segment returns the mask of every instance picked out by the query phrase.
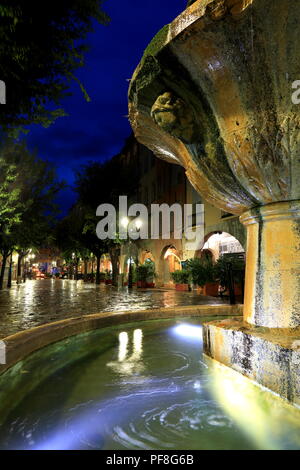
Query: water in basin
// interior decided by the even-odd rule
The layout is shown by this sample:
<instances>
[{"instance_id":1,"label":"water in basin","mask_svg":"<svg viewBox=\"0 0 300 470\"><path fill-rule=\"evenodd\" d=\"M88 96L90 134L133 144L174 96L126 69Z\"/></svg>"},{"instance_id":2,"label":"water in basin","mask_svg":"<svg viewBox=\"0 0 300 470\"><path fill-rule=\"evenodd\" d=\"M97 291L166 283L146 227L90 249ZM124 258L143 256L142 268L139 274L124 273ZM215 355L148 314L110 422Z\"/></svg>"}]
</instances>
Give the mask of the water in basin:
<instances>
[{"instance_id":1,"label":"water in basin","mask_svg":"<svg viewBox=\"0 0 300 470\"><path fill-rule=\"evenodd\" d=\"M11 411L0 409L0 449L170 449L300 449L300 410L253 384L246 378L202 356L202 319L190 319L155 321L132 324L91 332L71 338L47 347L12 368L0 377L0 403L8 403L4 396L10 395Z\"/></svg>"}]
</instances>

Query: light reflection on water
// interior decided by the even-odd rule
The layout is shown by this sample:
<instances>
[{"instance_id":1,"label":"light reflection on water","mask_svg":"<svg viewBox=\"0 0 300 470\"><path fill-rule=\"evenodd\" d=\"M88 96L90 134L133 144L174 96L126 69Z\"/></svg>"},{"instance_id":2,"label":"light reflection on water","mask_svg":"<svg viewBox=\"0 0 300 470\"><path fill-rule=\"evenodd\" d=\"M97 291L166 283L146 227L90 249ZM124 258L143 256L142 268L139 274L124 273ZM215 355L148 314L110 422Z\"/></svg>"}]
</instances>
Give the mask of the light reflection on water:
<instances>
[{"instance_id":1,"label":"light reflection on water","mask_svg":"<svg viewBox=\"0 0 300 470\"><path fill-rule=\"evenodd\" d=\"M190 325L185 318L184 322L157 322L153 325L128 327L112 331L115 342L107 342L107 348L103 352L58 371L30 393L10 416L0 432L0 448L54 449L262 449L300 448L299 424L299 411L259 388L243 377L211 361L207 363L202 360L202 338L200 325L195 325L196 319L190 320Z\"/></svg>"},{"instance_id":2,"label":"light reflection on water","mask_svg":"<svg viewBox=\"0 0 300 470\"><path fill-rule=\"evenodd\" d=\"M154 308L171 307L183 305L222 304L222 300L200 296L196 293L184 293L173 290L166 291L156 290L136 290L130 291L126 289L119 290L102 285L98 286L80 281L58 280L32 280L18 286L14 285L11 289L0 291L0 338L30 328L46 323L72 317L96 313L113 311L120 312L131 310L142 310Z\"/></svg>"}]
</instances>

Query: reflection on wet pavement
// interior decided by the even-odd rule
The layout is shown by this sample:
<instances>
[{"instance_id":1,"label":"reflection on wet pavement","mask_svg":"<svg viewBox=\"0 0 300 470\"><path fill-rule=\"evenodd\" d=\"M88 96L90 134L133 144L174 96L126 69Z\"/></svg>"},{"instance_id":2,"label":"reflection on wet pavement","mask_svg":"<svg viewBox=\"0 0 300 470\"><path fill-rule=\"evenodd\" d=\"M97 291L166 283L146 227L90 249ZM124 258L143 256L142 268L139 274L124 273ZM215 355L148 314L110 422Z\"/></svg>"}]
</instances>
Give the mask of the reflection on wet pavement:
<instances>
[{"instance_id":1,"label":"reflection on wet pavement","mask_svg":"<svg viewBox=\"0 0 300 470\"><path fill-rule=\"evenodd\" d=\"M207 304L218 304L227 303L220 300L201 296L194 292L178 292L174 290L135 290L131 292L126 289L119 290L101 285L86 284L81 281L57 280L32 280L20 285L15 285L9 290L0 291L0 338L30 328L46 323L76 316L112 311L144 310L154 308Z\"/></svg>"}]
</instances>

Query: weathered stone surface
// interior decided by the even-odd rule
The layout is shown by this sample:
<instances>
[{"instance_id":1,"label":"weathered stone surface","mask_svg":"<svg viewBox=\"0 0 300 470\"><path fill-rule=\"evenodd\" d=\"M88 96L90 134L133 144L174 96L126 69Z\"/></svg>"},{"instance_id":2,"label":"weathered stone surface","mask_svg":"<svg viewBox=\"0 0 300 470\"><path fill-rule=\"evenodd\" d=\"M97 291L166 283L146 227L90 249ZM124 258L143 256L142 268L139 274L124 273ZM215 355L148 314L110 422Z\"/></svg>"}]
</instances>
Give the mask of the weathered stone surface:
<instances>
[{"instance_id":1,"label":"weathered stone surface","mask_svg":"<svg viewBox=\"0 0 300 470\"><path fill-rule=\"evenodd\" d=\"M247 208L279 201L300 199L299 177L300 173L299 148L299 106L292 104L292 82L300 77L300 51L297 45L297 22L300 16L300 4L291 0L276 2L272 0L197 0L160 34L135 72L130 89L130 119L137 138L161 157L183 165L190 179L200 193L213 204L229 212L240 214ZM195 118L196 138L192 143L181 137L179 132L172 135L159 128L151 116L152 105L167 91L180 98Z\"/></svg>"},{"instance_id":2,"label":"weathered stone surface","mask_svg":"<svg viewBox=\"0 0 300 470\"><path fill-rule=\"evenodd\" d=\"M241 220L247 227L247 254L246 291L244 307L244 319L251 324L273 328L295 328L300 326L300 229L300 200L283 203L275 203L253 209L241 216Z\"/></svg>"},{"instance_id":3,"label":"weathered stone surface","mask_svg":"<svg viewBox=\"0 0 300 470\"><path fill-rule=\"evenodd\" d=\"M187 143L191 143L198 138L196 136L195 120L192 109L188 107L184 101L170 92L166 92L159 96L151 108L151 116L159 127L160 127L167 132Z\"/></svg>"},{"instance_id":4,"label":"weathered stone surface","mask_svg":"<svg viewBox=\"0 0 300 470\"><path fill-rule=\"evenodd\" d=\"M150 55L144 57L134 76L129 93L131 122L138 139L152 149L158 156L183 165L191 182L204 197L215 205L233 213L240 213L251 207L253 213L241 217L248 231L245 320L257 325L282 328L299 326L300 322L300 250L299 211L300 187L298 183L300 174L300 141L299 137L300 107L292 103L292 83L300 74L300 53L295 44L293 24L295 17L300 18L300 5L288 0L279 3L268 0L217 0L205 0L196 2L172 23L160 35ZM271 209L258 209L265 205Z\"/></svg>"},{"instance_id":5,"label":"weathered stone surface","mask_svg":"<svg viewBox=\"0 0 300 470\"><path fill-rule=\"evenodd\" d=\"M253 327L239 319L231 319L211 322L204 325L204 353L214 359L230 367L271 390L292 403L300 405L300 378L299 374L300 356L300 328L284 330Z\"/></svg>"},{"instance_id":6,"label":"weathered stone surface","mask_svg":"<svg viewBox=\"0 0 300 470\"><path fill-rule=\"evenodd\" d=\"M300 3L293 0L199 0L194 2L160 34L158 40L154 40L134 74L129 93L129 110L131 123L137 138L161 158L182 165L195 189L212 204L228 212L242 215L241 220L248 228L244 321L249 325L278 329L279 336L285 337L288 328L295 328L297 335L300 324L300 232L299 228L300 190L299 180L300 174L300 107L292 102L293 82L300 78L300 50L297 45L298 27L300 19ZM213 348L208 346L207 352L216 359L235 368L246 375L249 369L251 377L289 399L298 400L299 356L293 347L285 349L273 343L269 332L262 341L251 329L248 334L221 326L216 330L209 326L216 338ZM189 117L193 115L193 131L187 139L185 120L173 117L171 126L158 121L151 116L151 109L166 92L180 100ZM267 357L256 367L252 366L260 352ZM272 378L272 370L276 370L276 377Z\"/></svg>"}]
</instances>

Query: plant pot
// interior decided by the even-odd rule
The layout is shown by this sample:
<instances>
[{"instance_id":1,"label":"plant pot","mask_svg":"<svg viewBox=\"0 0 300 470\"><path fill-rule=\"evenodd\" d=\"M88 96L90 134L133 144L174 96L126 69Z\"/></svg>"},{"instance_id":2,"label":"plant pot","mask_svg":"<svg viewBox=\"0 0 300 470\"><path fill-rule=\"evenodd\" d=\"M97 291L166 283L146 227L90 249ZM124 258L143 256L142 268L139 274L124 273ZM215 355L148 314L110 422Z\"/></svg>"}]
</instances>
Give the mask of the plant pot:
<instances>
[{"instance_id":1,"label":"plant pot","mask_svg":"<svg viewBox=\"0 0 300 470\"><path fill-rule=\"evenodd\" d=\"M242 286L239 284L234 284L234 292L236 296L242 296L243 294L242 290Z\"/></svg>"},{"instance_id":2,"label":"plant pot","mask_svg":"<svg viewBox=\"0 0 300 470\"><path fill-rule=\"evenodd\" d=\"M105 280L105 284L108 285L112 285L112 281L110 278L109 280Z\"/></svg>"},{"instance_id":3,"label":"plant pot","mask_svg":"<svg viewBox=\"0 0 300 470\"><path fill-rule=\"evenodd\" d=\"M199 286L196 288L197 294L202 295L203 295L204 288L203 287L199 287Z\"/></svg>"},{"instance_id":4,"label":"plant pot","mask_svg":"<svg viewBox=\"0 0 300 470\"><path fill-rule=\"evenodd\" d=\"M219 284L218 282L212 282L210 283L206 283L203 289L203 294L207 296L213 296L217 297L218 296L218 292Z\"/></svg>"},{"instance_id":5,"label":"plant pot","mask_svg":"<svg viewBox=\"0 0 300 470\"><path fill-rule=\"evenodd\" d=\"M189 291L190 289L189 284L175 284L175 289L178 291Z\"/></svg>"},{"instance_id":6,"label":"plant pot","mask_svg":"<svg viewBox=\"0 0 300 470\"><path fill-rule=\"evenodd\" d=\"M140 288L146 288L147 286L147 285L146 281L137 281L137 287Z\"/></svg>"},{"instance_id":7,"label":"plant pot","mask_svg":"<svg viewBox=\"0 0 300 470\"><path fill-rule=\"evenodd\" d=\"M155 283L153 282L146 282L146 288L154 288L155 287Z\"/></svg>"}]
</instances>

